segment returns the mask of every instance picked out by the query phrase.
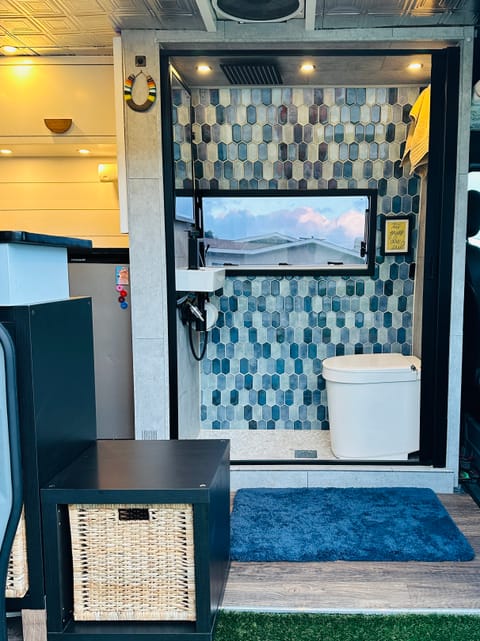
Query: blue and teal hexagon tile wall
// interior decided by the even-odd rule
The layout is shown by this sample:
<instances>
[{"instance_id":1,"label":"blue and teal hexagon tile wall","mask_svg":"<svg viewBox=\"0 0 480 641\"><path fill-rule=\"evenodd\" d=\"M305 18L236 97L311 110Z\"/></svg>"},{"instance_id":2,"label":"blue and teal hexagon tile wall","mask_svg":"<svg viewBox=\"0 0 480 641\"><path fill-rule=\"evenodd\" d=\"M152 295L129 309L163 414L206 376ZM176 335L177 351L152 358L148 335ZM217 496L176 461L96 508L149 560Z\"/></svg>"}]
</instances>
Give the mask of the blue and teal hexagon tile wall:
<instances>
[{"instance_id":1,"label":"blue and teal hexagon tile wall","mask_svg":"<svg viewBox=\"0 0 480 641\"><path fill-rule=\"evenodd\" d=\"M201 424L203 429L328 429L325 385L322 375L322 360L332 355L379 352L412 353L413 284L405 257L380 256L380 231L377 225L377 263L374 277L294 276L228 276L221 296L212 298L220 313L201 366ZM400 164L411 108L422 88L409 86L396 88L243 88L197 89L193 91L195 146L194 172L197 183L201 189L261 189L378 188L378 214L418 214L420 185L417 176L408 176ZM417 243L414 227L413 246Z\"/></svg>"}]
</instances>

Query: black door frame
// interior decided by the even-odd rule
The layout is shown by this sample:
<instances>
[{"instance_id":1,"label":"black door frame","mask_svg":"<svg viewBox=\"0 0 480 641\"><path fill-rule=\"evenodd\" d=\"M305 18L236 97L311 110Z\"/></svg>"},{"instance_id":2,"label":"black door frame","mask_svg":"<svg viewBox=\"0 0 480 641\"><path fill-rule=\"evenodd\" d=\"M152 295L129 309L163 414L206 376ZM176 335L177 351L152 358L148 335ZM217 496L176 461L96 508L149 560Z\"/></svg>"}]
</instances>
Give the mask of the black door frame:
<instances>
[{"instance_id":1,"label":"black door frame","mask_svg":"<svg viewBox=\"0 0 480 641\"><path fill-rule=\"evenodd\" d=\"M160 52L160 88L163 176L165 212L166 272L167 288L167 315L169 366L169 411L170 439L179 439L178 418L178 368L177 347L177 305L175 267L176 260L175 253L175 232L174 227L175 221L174 214L175 200L174 189L175 185L173 151L173 126L171 106L171 92L170 59L164 52Z\"/></svg>"},{"instance_id":2,"label":"black door frame","mask_svg":"<svg viewBox=\"0 0 480 641\"><path fill-rule=\"evenodd\" d=\"M425 266L422 310L422 353L420 463L444 468L446 463L449 369L450 307L451 300L453 248L452 243L455 213L456 160L457 148L459 80L460 72L460 47L450 47L432 52L430 137L425 236ZM160 56L164 179L166 214L165 218L167 250L168 314L169 349L171 354L170 365L170 438L178 439L178 378L176 352L177 347L174 238L173 197L173 165L170 100L169 59L174 52L162 51ZM182 51L183 55L195 55L195 52ZM379 52L369 51L365 55Z\"/></svg>"},{"instance_id":3,"label":"black door frame","mask_svg":"<svg viewBox=\"0 0 480 641\"><path fill-rule=\"evenodd\" d=\"M456 46L432 53L430 137L425 238L425 268L423 298L422 339L421 422L420 454L422 463L445 468L446 460L448 417L449 360L450 354L449 344L450 332L453 246L452 242L455 219L459 83L460 67L460 51Z\"/></svg>"}]
</instances>

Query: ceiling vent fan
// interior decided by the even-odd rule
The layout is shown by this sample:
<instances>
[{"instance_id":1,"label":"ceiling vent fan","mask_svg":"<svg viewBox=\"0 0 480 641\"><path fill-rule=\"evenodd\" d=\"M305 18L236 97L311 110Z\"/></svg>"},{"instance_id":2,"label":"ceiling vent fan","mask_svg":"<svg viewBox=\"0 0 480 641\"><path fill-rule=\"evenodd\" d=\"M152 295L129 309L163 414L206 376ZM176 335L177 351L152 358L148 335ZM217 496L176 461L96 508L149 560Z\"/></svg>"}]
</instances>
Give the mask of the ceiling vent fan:
<instances>
[{"instance_id":1,"label":"ceiling vent fan","mask_svg":"<svg viewBox=\"0 0 480 641\"><path fill-rule=\"evenodd\" d=\"M282 78L279 70L276 64L260 62L244 62L230 63L221 63L220 67L226 76L231 85L279 85L283 84Z\"/></svg>"},{"instance_id":2,"label":"ceiling vent fan","mask_svg":"<svg viewBox=\"0 0 480 641\"><path fill-rule=\"evenodd\" d=\"M282 22L294 18L303 18L304 0L212 0L212 3L219 19L228 19L243 23L251 23Z\"/></svg>"}]
</instances>

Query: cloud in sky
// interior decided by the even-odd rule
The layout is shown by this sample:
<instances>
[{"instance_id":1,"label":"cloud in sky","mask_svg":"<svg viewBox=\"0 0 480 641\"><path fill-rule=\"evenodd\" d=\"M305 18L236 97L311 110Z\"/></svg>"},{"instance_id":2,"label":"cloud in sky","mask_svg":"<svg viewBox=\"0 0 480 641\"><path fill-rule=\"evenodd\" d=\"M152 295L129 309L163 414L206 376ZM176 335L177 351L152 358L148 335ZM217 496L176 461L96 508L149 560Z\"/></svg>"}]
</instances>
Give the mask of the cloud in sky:
<instances>
[{"instance_id":1,"label":"cloud in sky","mask_svg":"<svg viewBox=\"0 0 480 641\"><path fill-rule=\"evenodd\" d=\"M213 198L204 203L204 230L213 232L214 237L235 240L266 234L279 233L298 238L306 238L313 237L323 239L346 248L353 248L355 239L363 236L364 232L366 200L357 197L339 198L320 197L323 203L317 198L315 202L310 198L287 199L284 204L281 197L265 198L226 198L221 199Z\"/></svg>"},{"instance_id":2,"label":"cloud in sky","mask_svg":"<svg viewBox=\"0 0 480 641\"><path fill-rule=\"evenodd\" d=\"M365 218L363 213L356 209L350 209L335 217L328 217L319 211L308 208L300 208L293 213L297 215L297 223L295 228L302 231L303 236L314 236L318 238L325 238L331 242L335 242L334 238L342 239L346 241L350 240L352 246L356 237L363 236Z\"/></svg>"}]
</instances>

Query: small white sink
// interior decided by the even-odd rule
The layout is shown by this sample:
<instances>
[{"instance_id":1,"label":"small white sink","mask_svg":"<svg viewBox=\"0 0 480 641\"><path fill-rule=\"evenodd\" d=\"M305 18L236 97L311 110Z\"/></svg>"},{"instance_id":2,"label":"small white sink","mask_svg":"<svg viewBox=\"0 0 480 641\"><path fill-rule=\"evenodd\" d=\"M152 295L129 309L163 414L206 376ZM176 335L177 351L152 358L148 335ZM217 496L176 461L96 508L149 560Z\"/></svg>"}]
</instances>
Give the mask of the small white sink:
<instances>
[{"instance_id":1,"label":"small white sink","mask_svg":"<svg viewBox=\"0 0 480 641\"><path fill-rule=\"evenodd\" d=\"M183 292L213 292L223 287L225 278L225 268L203 267L198 269L176 269L176 290Z\"/></svg>"}]
</instances>

